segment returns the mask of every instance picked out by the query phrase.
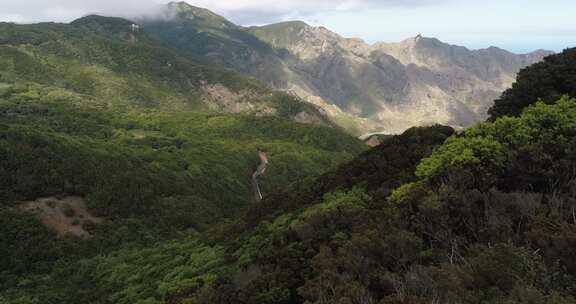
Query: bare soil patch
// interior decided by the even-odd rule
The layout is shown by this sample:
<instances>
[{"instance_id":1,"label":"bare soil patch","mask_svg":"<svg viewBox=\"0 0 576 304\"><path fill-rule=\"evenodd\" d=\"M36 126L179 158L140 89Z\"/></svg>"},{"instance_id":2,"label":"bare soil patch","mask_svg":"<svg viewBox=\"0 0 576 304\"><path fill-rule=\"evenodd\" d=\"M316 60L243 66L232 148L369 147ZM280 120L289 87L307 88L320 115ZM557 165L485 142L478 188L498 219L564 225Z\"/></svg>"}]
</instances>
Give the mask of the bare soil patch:
<instances>
[{"instance_id":1,"label":"bare soil patch","mask_svg":"<svg viewBox=\"0 0 576 304\"><path fill-rule=\"evenodd\" d=\"M20 209L34 213L46 227L55 231L60 238L68 235L84 238L90 237L90 233L84 229L84 224L101 224L105 220L94 216L87 211L85 199L79 197L71 196L60 199L55 197L42 198L32 201L22 202L19 206Z\"/></svg>"}]
</instances>

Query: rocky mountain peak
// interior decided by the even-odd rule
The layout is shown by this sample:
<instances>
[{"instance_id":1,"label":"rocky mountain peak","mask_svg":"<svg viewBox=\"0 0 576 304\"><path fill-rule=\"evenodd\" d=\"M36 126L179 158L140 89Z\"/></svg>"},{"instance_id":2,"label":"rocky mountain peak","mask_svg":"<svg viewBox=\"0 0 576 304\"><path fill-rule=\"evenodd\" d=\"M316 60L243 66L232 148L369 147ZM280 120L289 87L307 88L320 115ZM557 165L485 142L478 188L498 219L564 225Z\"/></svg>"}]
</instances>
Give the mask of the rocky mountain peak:
<instances>
[{"instance_id":1,"label":"rocky mountain peak","mask_svg":"<svg viewBox=\"0 0 576 304\"><path fill-rule=\"evenodd\" d=\"M285 22L258 27L251 27L249 31L261 40L266 42L278 49L285 49L289 51L293 54L301 58L316 58L322 55L335 53L340 43L344 38L324 27L317 27L311 26L304 22L300 21L294 21L290 22Z\"/></svg>"},{"instance_id":2,"label":"rocky mountain peak","mask_svg":"<svg viewBox=\"0 0 576 304\"><path fill-rule=\"evenodd\" d=\"M541 60L549 52L539 51L521 56L495 47L481 50L471 50L465 47L444 43L438 39L420 34L400 42L369 44L360 39L342 37L326 28L312 26L300 20L246 28L234 25L223 18L209 11L180 2L171 4L180 14L187 17L186 21L178 25L178 30L158 29L170 43L212 58L216 61L267 82L276 88L292 92L306 100L319 100L324 109L335 107L342 110L334 113L335 118L361 132L375 131L389 133L399 133L412 126L440 123L458 127L465 127L485 118L487 110L498 96L513 83L516 74L521 68ZM199 33L212 33L211 41ZM183 39L187 34L191 40L183 44Z\"/></svg>"},{"instance_id":3,"label":"rocky mountain peak","mask_svg":"<svg viewBox=\"0 0 576 304\"><path fill-rule=\"evenodd\" d=\"M439 40L439 39L432 37L424 37L420 36L419 38L418 36L415 38L416 42L416 46L421 47L436 47L443 48L450 47L450 45Z\"/></svg>"},{"instance_id":4,"label":"rocky mountain peak","mask_svg":"<svg viewBox=\"0 0 576 304\"><path fill-rule=\"evenodd\" d=\"M400 47L409 48L446 48L451 46L433 37L426 37L419 33L417 36L403 40L402 42L398 43Z\"/></svg>"}]
</instances>

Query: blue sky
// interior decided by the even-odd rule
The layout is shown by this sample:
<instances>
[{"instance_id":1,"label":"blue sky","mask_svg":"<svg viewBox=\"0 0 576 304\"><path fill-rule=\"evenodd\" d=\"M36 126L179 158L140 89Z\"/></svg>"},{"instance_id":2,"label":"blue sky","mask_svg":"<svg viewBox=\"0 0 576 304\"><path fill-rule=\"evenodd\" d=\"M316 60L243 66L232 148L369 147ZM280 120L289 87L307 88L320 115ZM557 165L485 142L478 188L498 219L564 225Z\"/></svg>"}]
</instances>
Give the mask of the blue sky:
<instances>
[{"instance_id":1,"label":"blue sky","mask_svg":"<svg viewBox=\"0 0 576 304\"><path fill-rule=\"evenodd\" d=\"M525 0L495 0L473 1L456 0L414 7L398 6L358 11L336 12L329 12L310 18L312 24L321 24L345 36L361 37L370 42L382 40L387 41L396 41L421 33L425 36L436 37L444 41L473 48L482 48L494 45L516 52L526 52L541 48L559 51L567 47L576 46L576 0L549 0L545 1Z\"/></svg>"},{"instance_id":2,"label":"blue sky","mask_svg":"<svg viewBox=\"0 0 576 304\"><path fill-rule=\"evenodd\" d=\"M519 53L528 52L540 48L558 51L576 45L576 0L485 0L481 1L461 0L187 0L191 4L208 8L242 25L262 24L290 20L303 20L313 25L326 27L344 36L362 38L368 42L383 41L392 42L415 36L420 33L429 37L435 37L443 41L473 48L484 48L490 46L497 46ZM95 13L130 17L141 14L153 14L160 4L169 0L0 0L0 21L11 21L25 23L44 21L68 22L89 13Z\"/></svg>"}]
</instances>

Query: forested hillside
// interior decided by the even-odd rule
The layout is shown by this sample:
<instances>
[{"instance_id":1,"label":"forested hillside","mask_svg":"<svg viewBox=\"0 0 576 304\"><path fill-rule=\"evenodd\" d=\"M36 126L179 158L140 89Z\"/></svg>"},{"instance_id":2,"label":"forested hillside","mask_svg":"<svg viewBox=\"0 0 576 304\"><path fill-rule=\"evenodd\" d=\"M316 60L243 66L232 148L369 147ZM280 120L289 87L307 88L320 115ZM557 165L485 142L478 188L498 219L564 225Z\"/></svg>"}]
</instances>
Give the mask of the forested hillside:
<instances>
[{"instance_id":1,"label":"forested hillside","mask_svg":"<svg viewBox=\"0 0 576 304\"><path fill-rule=\"evenodd\" d=\"M26 81L97 99L102 100L104 105L128 108L171 110L214 110L237 113L246 113L261 116L276 116L294 119L298 115L311 117L316 123L328 123L314 107L285 94L274 92L259 82L217 66L208 66L181 55L150 37L144 30L130 21L119 18L95 16L88 16L67 24L55 24L21 25L0 23L0 81L4 87L16 81Z\"/></svg>"},{"instance_id":2,"label":"forested hillside","mask_svg":"<svg viewBox=\"0 0 576 304\"><path fill-rule=\"evenodd\" d=\"M383 138L382 144L370 149L335 126L316 107L220 67L208 66L180 51L162 45L136 24L124 19L89 16L68 24L0 25L0 303L117 304L317 304L540 303L563 304L576 303L576 104L574 97L574 50L567 50L521 72L516 85L496 102L490 120L460 132L442 125L412 128L400 135ZM262 173L263 201L254 198L253 172ZM193 12L224 27L230 25L203 10ZM269 162L264 171L257 171L263 152Z\"/></svg>"},{"instance_id":3,"label":"forested hillside","mask_svg":"<svg viewBox=\"0 0 576 304\"><path fill-rule=\"evenodd\" d=\"M73 263L59 264L45 280L38 277L7 290L7 298L16 303L33 303L37 298L65 303L432 303L575 303L576 282L573 259L576 155L576 99L563 98L553 105L538 104L527 108L519 118L501 118L492 123L481 124L460 135L452 135L443 145L437 146L453 133L449 128L437 127L410 130L316 181L306 181L249 209L241 219L211 230L203 238L164 242L144 250L127 249ZM400 158L402 167L395 167Z\"/></svg>"},{"instance_id":4,"label":"forested hillside","mask_svg":"<svg viewBox=\"0 0 576 304\"><path fill-rule=\"evenodd\" d=\"M288 183L321 174L365 150L361 142L336 128L315 108L283 93L275 92L256 81L218 67L210 67L184 58L175 51L163 46L129 21L123 19L89 16L68 24L48 24L30 25L0 24L0 268L0 302L15 300L10 294L34 288L41 295L29 301L45 303L53 301L53 286L49 290L34 287L48 279L61 283L58 265L74 264L82 259L126 249L142 250L159 242L195 238L218 223L232 218L254 201L251 177L259 162L258 151L266 151L271 162L262 182L264 195L272 194ZM65 302L73 298L60 293L57 298Z\"/></svg>"}]
</instances>

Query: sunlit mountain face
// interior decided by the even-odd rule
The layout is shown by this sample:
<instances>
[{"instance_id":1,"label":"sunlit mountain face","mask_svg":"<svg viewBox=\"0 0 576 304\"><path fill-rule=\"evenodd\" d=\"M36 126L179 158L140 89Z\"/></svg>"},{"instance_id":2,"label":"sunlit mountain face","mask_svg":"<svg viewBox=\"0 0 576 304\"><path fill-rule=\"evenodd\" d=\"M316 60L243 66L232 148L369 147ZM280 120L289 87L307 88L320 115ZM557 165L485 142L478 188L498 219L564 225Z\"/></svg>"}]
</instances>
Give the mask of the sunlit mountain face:
<instances>
[{"instance_id":1,"label":"sunlit mountain face","mask_svg":"<svg viewBox=\"0 0 576 304\"><path fill-rule=\"evenodd\" d=\"M446 44L435 38L424 37L420 35L395 43L380 42L369 44L360 39L343 37L324 27L315 27L301 21L285 22L263 26L242 27L213 12L184 3L171 3L164 10L164 18L147 18L142 21L149 31L168 44L212 63L226 66L239 72L259 79L277 89L289 92L323 109L336 123L357 135L373 133L397 134L411 127L440 123L459 128L465 128L487 117L487 110L501 93L512 85L516 74L520 69L539 61L553 52L540 50L522 55L517 55L496 47L478 50L470 50L464 47Z\"/></svg>"}]
</instances>

